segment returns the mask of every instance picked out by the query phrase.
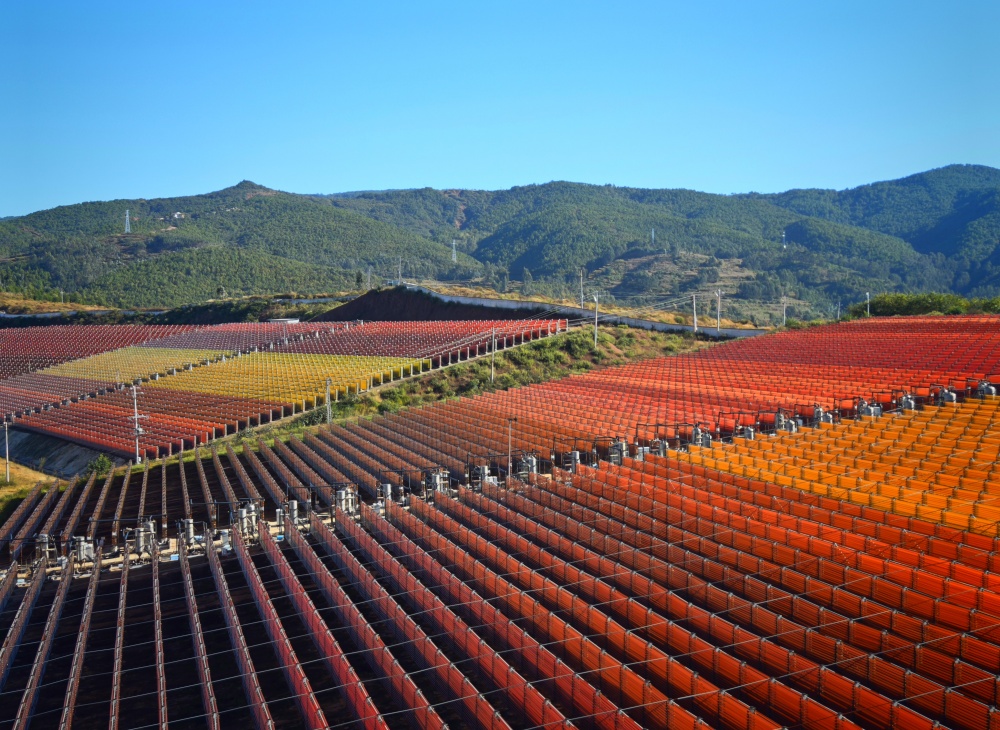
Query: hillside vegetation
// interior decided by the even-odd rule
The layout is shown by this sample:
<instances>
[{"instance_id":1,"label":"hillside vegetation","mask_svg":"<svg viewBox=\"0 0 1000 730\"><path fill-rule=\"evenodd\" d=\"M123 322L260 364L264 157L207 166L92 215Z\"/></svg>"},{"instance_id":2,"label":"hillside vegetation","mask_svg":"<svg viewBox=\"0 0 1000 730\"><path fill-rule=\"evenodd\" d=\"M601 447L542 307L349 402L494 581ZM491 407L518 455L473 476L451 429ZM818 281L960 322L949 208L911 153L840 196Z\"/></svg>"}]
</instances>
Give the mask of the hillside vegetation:
<instances>
[{"instance_id":1,"label":"hillside vegetation","mask_svg":"<svg viewBox=\"0 0 1000 730\"><path fill-rule=\"evenodd\" d=\"M872 297L870 304L870 316L904 316L934 314L1000 314L1000 297L988 298L966 298L955 294L939 293L909 294L897 293L887 293ZM863 317L868 316L869 305L863 302L852 306L847 314L854 317Z\"/></svg>"},{"instance_id":2,"label":"hillside vegetation","mask_svg":"<svg viewBox=\"0 0 1000 730\"><path fill-rule=\"evenodd\" d=\"M454 264L448 247L411 232L334 206L324 199L273 191L245 181L237 186L206 195L149 200L126 200L72 205L0 221L0 288L40 293L62 288L74 299L125 307L166 306L197 302L224 292L232 296L295 290L311 292L338 289L361 274L367 279L369 266L377 271L375 282L397 270L401 257L409 274L447 278L474 276L481 268L476 261L464 255ZM125 209L130 212L131 234L123 233Z\"/></svg>"},{"instance_id":3,"label":"hillside vegetation","mask_svg":"<svg viewBox=\"0 0 1000 730\"><path fill-rule=\"evenodd\" d=\"M837 301L851 302L869 291L948 291L976 295L1000 294L1000 173L989 167L956 165L897 180L842 191L796 190L774 195L751 194L724 196L685 190L656 190L560 183L521 187L499 192L419 190L332 196L333 204L444 242L456 238L461 248L486 264L485 279L503 289L511 279L530 290L573 293L582 268L591 284L621 298L649 295L666 296L718 288L743 300L775 301L784 295L795 300L801 314L828 314ZM742 273L733 279L723 276L725 268Z\"/></svg>"},{"instance_id":4,"label":"hillside vegetation","mask_svg":"<svg viewBox=\"0 0 1000 730\"><path fill-rule=\"evenodd\" d=\"M687 190L660 190L555 182L496 191L426 189L308 196L279 192L248 182L204 196L84 203L0 221L0 288L48 300L60 288L72 300L120 306L172 306L216 297L294 291L359 290L399 276L476 284L499 291L577 300L581 270L587 290L636 304L721 291L732 305L731 317L774 322L782 296L790 303L790 317L822 317L871 293L942 291L976 298L1000 295L1000 170L982 166L955 165L903 178L844 190L794 190L777 194L716 195ZM124 210L131 211L132 234L123 234ZM459 260L450 260L454 240Z\"/></svg>"}]
</instances>

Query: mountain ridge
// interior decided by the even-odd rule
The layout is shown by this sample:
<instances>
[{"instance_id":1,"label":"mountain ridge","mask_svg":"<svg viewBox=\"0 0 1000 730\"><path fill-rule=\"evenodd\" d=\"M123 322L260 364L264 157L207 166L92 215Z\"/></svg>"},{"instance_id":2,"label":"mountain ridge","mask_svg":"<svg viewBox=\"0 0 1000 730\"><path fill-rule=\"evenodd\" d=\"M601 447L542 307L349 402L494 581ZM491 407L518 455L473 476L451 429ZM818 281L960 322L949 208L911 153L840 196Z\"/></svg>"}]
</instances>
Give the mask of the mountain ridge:
<instances>
[{"instance_id":1,"label":"mountain ridge","mask_svg":"<svg viewBox=\"0 0 1000 730\"><path fill-rule=\"evenodd\" d=\"M947 291L970 296L1000 294L1000 170L982 165L951 165L903 177L840 190L794 189L778 193L711 194L688 189L653 189L556 181L495 191L423 188L310 195L275 190L248 180L202 195L79 203L0 220L0 287L50 293L62 289L78 298L124 307L154 301L157 292L136 293L148 279L171 283L156 306L195 302L214 287L235 294L269 293L284 272L303 284L280 287L282 291L366 280L370 269L375 282L403 277L479 281L502 290L516 282L528 289L573 295L582 269L588 286L616 296L671 296L716 286L737 300L773 299L777 291L795 299L805 314L816 313L841 299L855 300L866 291ZM133 232L124 234L124 209L129 208ZM204 264L206 275L181 274ZM238 252L227 267L224 251ZM451 261L453 240L459 261ZM318 267L314 276L301 266Z\"/></svg>"}]
</instances>

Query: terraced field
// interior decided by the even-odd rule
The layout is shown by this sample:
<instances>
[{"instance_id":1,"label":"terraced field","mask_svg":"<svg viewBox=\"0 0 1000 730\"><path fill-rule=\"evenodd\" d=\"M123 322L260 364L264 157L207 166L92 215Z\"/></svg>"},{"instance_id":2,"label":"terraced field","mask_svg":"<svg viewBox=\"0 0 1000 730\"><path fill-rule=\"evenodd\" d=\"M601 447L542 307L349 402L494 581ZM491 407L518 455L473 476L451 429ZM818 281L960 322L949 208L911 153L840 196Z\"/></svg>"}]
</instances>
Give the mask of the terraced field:
<instances>
[{"instance_id":1,"label":"terraced field","mask_svg":"<svg viewBox=\"0 0 1000 730\"><path fill-rule=\"evenodd\" d=\"M687 354L352 422L235 452L230 444L200 442L196 453L32 493L0 528L0 560L11 565L0 582L0 724L9 727L192 727L541 728L1000 728L1000 509L996 479L1000 317L927 317L853 322L729 343ZM317 349L322 337L286 343L289 348ZM143 391L167 392L162 379Z\"/></svg>"}]
</instances>

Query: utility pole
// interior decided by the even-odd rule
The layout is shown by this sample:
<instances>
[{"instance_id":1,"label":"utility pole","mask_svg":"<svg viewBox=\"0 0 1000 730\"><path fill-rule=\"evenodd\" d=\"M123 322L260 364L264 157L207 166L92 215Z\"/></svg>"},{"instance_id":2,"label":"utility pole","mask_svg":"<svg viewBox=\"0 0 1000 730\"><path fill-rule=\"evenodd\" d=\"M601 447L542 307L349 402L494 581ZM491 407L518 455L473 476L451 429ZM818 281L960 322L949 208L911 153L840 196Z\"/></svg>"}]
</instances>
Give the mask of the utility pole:
<instances>
[{"instance_id":1,"label":"utility pole","mask_svg":"<svg viewBox=\"0 0 1000 730\"><path fill-rule=\"evenodd\" d=\"M8 434L8 423L5 416L4 424L5 438L5 454L6 476L6 481L9 486L11 480L10 473L9 447Z\"/></svg>"},{"instance_id":2,"label":"utility pole","mask_svg":"<svg viewBox=\"0 0 1000 730\"><path fill-rule=\"evenodd\" d=\"M369 265L367 273L367 290L371 290L372 267Z\"/></svg>"},{"instance_id":3,"label":"utility pole","mask_svg":"<svg viewBox=\"0 0 1000 730\"><path fill-rule=\"evenodd\" d=\"M326 419L327 425L331 425L332 421L331 390L331 378L326 378L326 385L325 402L326 410Z\"/></svg>"},{"instance_id":4,"label":"utility pole","mask_svg":"<svg viewBox=\"0 0 1000 730\"><path fill-rule=\"evenodd\" d=\"M130 219L129 210L127 208L125 215L125 234L131 234Z\"/></svg>"},{"instance_id":5,"label":"utility pole","mask_svg":"<svg viewBox=\"0 0 1000 730\"><path fill-rule=\"evenodd\" d=\"M512 471L512 424L517 421L517 417L509 416L506 418L508 425L508 480Z\"/></svg>"},{"instance_id":6,"label":"utility pole","mask_svg":"<svg viewBox=\"0 0 1000 730\"><path fill-rule=\"evenodd\" d=\"M596 351L598 344L598 322L599 300L599 292L594 294L595 307L594 324L594 347Z\"/></svg>"},{"instance_id":7,"label":"utility pole","mask_svg":"<svg viewBox=\"0 0 1000 730\"><path fill-rule=\"evenodd\" d=\"M692 294L693 318L693 332L697 333L698 329L697 313L696 298L696 294Z\"/></svg>"},{"instance_id":8,"label":"utility pole","mask_svg":"<svg viewBox=\"0 0 1000 730\"><path fill-rule=\"evenodd\" d=\"M581 309L584 308L584 269L585 268L581 267L580 272L580 305Z\"/></svg>"},{"instance_id":9,"label":"utility pole","mask_svg":"<svg viewBox=\"0 0 1000 730\"><path fill-rule=\"evenodd\" d=\"M451 259L453 263L457 263L457 256L456 241L454 238L452 241L452 259Z\"/></svg>"},{"instance_id":10,"label":"utility pole","mask_svg":"<svg viewBox=\"0 0 1000 730\"><path fill-rule=\"evenodd\" d=\"M142 459L140 455L140 437L144 434L144 430L140 427L140 419L148 417L144 415L140 416L137 409L137 388L133 383L132 390L132 394L134 411L134 415L130 420L134 420L134 428L135 450L136 463L142 463Z\"/></svg>"},{"instance_id":11,"label":"utility pole","mask_svg":"<svg viewBox=\"0 0 1000 730\"><path fill-rule=\"evenodd\" d=\"M492 344L491 351L491 384L493 384L495 380L495 361L496 339L496 332L494 327L491 331Z\"/></svg>"},{"instance_id":12,"label":"utility pole","mask_svg":"<svg viewBox=\"0 0 1000 730\"><path fill-rule=\"evenodd\" d=\"M721 333L721 289L716 289L717 305L717 333Z\"/></svg>"},{"instance_id":13,"label":"utility pole","mask_svg":"<svg viewBox=\"0 0 1000 730\"><path fill-rule=\"evenodd\" d=\"M398 260L398 272L397 283L400 284L402 283L402 257L400 256Z\"/></svg>"},{"instance_id":14,"label":"utility pole","mask_svg":"<svg viewBox=\"0 0 1000 730\"><path fill-rule=\"evenodd\" d=\"M867 317L870 317L870 292L866 292L866 301Z\"/></svg>"},{"instance_id":15,"label":"utility pole","mask_svg":"<svg viewBox=\"0 0 1000 730\"><path fill-rule=\"evenodd\" d=\"M786 297L782 295L782 326L786 326Z\"/></svg>"},{"instance_id":16,"label":"utility pole","mask_svg":"<svg viewBox=\"0 0 1000 730\"><path fill-rule=\"evenodd\" d=\"M837 321L839 321L841 317L841 302L842 301L838 300L837 307Z\"/></svg>"}]
</instances>

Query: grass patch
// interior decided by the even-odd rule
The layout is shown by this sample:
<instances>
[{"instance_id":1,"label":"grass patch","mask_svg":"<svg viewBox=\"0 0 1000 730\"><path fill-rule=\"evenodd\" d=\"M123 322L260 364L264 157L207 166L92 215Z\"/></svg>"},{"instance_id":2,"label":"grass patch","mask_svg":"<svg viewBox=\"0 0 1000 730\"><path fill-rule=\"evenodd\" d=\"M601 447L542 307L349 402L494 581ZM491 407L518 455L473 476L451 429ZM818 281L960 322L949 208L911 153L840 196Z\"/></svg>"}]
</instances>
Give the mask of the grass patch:
<instances>
[{"instance_id":1,"label":"grass patch","mask_svg":"<svg viewBox=\"0 0 1000 730\"><path fill-rule=\"evenodd\" d=\"M30 469L14 462L10 463L11 477L9 483L6 479L6 471L0 460L0 523L2 525L39 481L50 483L56 482L54 477Z\"/></svg>"}]
</instances>

